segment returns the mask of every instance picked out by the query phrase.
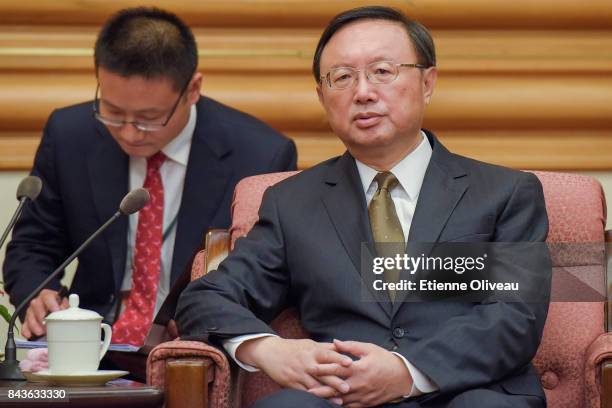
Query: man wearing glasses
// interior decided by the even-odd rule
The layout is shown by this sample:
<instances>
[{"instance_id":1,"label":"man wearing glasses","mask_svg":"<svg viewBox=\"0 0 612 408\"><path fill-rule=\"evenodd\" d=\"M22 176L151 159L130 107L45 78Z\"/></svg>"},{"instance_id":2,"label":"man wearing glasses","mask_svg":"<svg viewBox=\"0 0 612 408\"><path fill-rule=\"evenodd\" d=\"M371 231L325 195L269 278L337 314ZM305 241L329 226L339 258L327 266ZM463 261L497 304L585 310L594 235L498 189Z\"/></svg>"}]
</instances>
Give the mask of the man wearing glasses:
<instances>
[{"instance_id":1,"label":"man wearing glasses","mask_svg":"<svg viewBox=\"0 0 612 408\"><path fill-rule=\"evenodd\" d=\"M155 8L136 8L119 11L102 28L95 45L95 64L98 83L93 101L55 111L48 120L36 157L32 173L42 178L44 185L40 197L23 215L16 227L4 262L4 280L13 304L18 304L95 230L117 210L120 200L129 190L143 186L151 192L151 201L141 212L116 222L82 254L69 292L80 294L80 307L97 311L114 323L113 342L142 345L152 320L173 284L185 269L207 230L212 227L228 227L230 222L230 204L235 184L242 178L250 175L296 169L296 152L294 143L258 120L201 95L202 74L197 71L198 56L196 42L190 29L173 14ZM45 334L43 319L50 312L66 306L66 299L59 296L60 281L51 285L32 301L25 314L21 333L28 338ZM132 288L121 309L121 291Z\"/></svg>"},{"instance_id":2,"label":"man wearing glasses","mask_svg":"<svg viewBox=\"0 0 612 408\"><path fill-rule=\"evenodd\" d=\"M377 292L362 290L368 281L361 263L361 243L399 243L403 252L407 243L457 242L542 242L547 237L548 225L541 185L534 175L479 162L450 153L431 132L422 130L423 116L433 94L437 73L433 41L425 27L386 7L363 7L342 13L333 19L323 33L316 50L313 65L318 95L332 128L348 149L343 156L326 161L268 189L261 204L259 221L247 236L238 240L233 251L217 270L188 285L178 302L176 320L182 338L198 339L221 345L244 370L262 370L285 389L257 402L254 407L364 407L377 406L402 408L437 407L544 407L544 392L530 362L537 350L548 308L548 303L402 302L397 291ZM295 307L311 340L279 338L268 323L286 307ZM398 274L392 268L383 275L387 284L398 282ZM544 282L550 282L550 270L537 270ZM534 255L547 261L546 253Z\"/></svg>"}]
</instances>

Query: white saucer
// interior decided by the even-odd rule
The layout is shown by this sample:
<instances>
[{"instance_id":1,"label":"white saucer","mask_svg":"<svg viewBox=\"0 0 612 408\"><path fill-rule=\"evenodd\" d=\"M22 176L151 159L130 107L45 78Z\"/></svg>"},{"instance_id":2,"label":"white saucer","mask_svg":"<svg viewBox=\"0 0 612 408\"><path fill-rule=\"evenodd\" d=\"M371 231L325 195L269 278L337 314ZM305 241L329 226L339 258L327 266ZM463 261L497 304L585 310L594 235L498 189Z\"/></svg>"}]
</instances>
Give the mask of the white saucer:
<instances>
[{"instance_id":1,"label":"white saucer","mask_svg":"<svg viewBox=\"0 0 612 408\"><path fill-rule=\"evenodd\" d=\"M100 370L88 372L79 372L67 374L55 374L47 370L42 370L35 373L29 373L28 378L27 379L31 381L45 381L56 385L79 386L88 386L103 385L112 380L128 374L130 372L118 370Z\"/></svg>"}]
</instances>

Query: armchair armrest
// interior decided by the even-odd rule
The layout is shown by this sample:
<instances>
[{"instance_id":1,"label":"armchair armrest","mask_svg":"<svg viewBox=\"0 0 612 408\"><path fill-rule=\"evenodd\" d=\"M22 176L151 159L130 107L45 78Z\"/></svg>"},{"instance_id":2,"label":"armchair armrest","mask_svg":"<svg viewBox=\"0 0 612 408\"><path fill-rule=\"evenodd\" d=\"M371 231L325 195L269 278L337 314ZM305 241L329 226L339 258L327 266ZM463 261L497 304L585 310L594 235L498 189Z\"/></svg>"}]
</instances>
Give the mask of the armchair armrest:
<instances>
[{"instance_id":1,"label":"armchair armrest","mask_svg":"<svg viewBox=\"0 0 612 408\"><path fill-rule=\"evenodd\" d=\"M612 407L612 367L612 333L604 333L597 338L589 347L586 351L585 362L585 407L597 407L608 408Z\"/></svg>"},{"instance_id":2,"label":"armchair armrest","mask_svg":"<svg viewBox=\"0 0 612 408\"><path fill-rule=\"evenodd\" d=\"M166 408L190 407L197 408L218 407L227 407L230 403L231 376L229 363L222 351L205 343L194 341L177 340L158 344L150 353L147 360L147 383L165 389L166 399ZM216 269L219 263L227 256L230 246L230 236L228 230L212 229L205 236L204 249L195 256L192 266L191 275L192 280L196 279L212 270Z\"/></svg>"},{"instance_id":3,"label":"armchair armrest","mask_svg":"<svg viewBox=\"0 0 612 408\"><path fill-rule=\"evenodd\" d=\"M166 390L167 397L166 408L183 407L203 408L208 406L213 407L224 407L229 406L231 379L229 362L223 352L216 348L202 342L192 341L175 340L158 345L150 353L147 360L147 383ZM168 390L169 381L180 381L180 386L185 392L169 394ZM172 384L173 388L178 384ZM196 389L203 386L201 390ZM194 403L200 405L195 407Z\"/></svg>"},{"instance_id":4,"label":"armchair armrest","mask_svg":"<svg viewBox=\"0 0 612 408\"><path fill-rule=\"evenodd\" d=\"M604 235L605 245L605 249L606 283L607 297L605 312L606 332L595 341L587 351L586 361L587 369L585 380L586 392L587 401L600 401L602 408L612 408L612 332L609 332L612 328L612 230L607 230ZM601 366L601 372L597 368L599 363ZM597 395L600 389L602 395ZM599 373L601 379L597 378Z\"/></svg>"}]
</instances>

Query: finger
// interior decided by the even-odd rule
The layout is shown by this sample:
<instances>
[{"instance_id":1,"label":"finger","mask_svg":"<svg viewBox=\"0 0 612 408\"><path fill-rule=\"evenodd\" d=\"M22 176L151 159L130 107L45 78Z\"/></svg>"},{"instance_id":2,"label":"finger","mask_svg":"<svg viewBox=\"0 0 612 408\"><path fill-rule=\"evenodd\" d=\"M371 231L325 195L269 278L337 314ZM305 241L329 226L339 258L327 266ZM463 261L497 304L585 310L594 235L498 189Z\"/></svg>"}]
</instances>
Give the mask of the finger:
<instances>
[{"instance_id":1,"label":"finger","mask_svg":"<svg viewBox=\"0 0 612 408\"><path fill-rule=\"evenodd\" d=\"M317 379L310 375L305 372L304 372L302 376L298 380L299 383L303 386L305 390L313 389L319 387L323 385Z\"/></svg>"},{"instance_id":2,"label":"finger","mask_svg":"<svg viewBox=\"0 0 612 408\"><path fill-rule=\"evenodd\" d=\"M288 384L289 388L295 389L308 392L308 388L301 384L296 382L297 383L290 383Z\"/></svg>"},{"instance_id":3,"label":"finger","mask_svg":"<svg viewBox=\"0 0 612 408\"><path fill-rule=\"evenodd\" d=\"M343 402L342 398L336 397L332 397L334 398L330 398L329 401L334 404L342 406Z\"/></svg>"},{"instance_id":4,"label":"finger","mask_svg":"<svg viewBox=\"0 0 612 408\"><path fill-rule=\"evenodd\" d=\"M318 397L326 399L337 397L338 393L339 392L335 389L331 387L327 386L321 386L311 389L309 389L308 392Z\"/></svg>"},{"instance_id":5,"label":"finger","mask_svg":"<svg viewBox=\"0 0 612 408\"><path fill-rule=\"evenodd\" d=\"M327 364L331 364L335 363L345 367L347 367L351 365L353 361L350 357L344 355L332 350L324 349L320 349L315 353L315 358L318 363Z\"/></svg>"},{"instance_id":6,"label":"finger","mask_svg":"<svg viewBox=\"0 0 612 408\"><path fill-rule=\"evenodd\" d=\"M351 393L342 396L343 402L343 407L359 407L363 406L362 400L363 396L355 393Z\"/></svg>"},{"instance_id":7,"label":"finger","mask_svg":"<svg viewBox=\"0 0 612 408\"><path fill-rule=\"evenodd\" d=\"M344 406L352 404L357 404L360 406L370 406L369 402L373 400L373 395L369 392L363 389L358 389L353 387L349 393L342 395L343 402Z\"/></svg>"},{"instance_id":8,"label":"finger","mask_svg":"<svg viewBox=\"0 0 612 408\"><path fill-rule=\"evenodd\" d=\"M316 377L323 376L334 376L344 378L349 377L352 373L352 369L345 367L335 363L330 364L318 364L313 372L308 373Z\"/></svg>"},{"instance_id":9,"label":"finger","mask_svg":"<svg viewBox=\"0 0 612 408\"><path fill-rule=\"evenodd\" d=\"M321 377L316 377L319 382L324 385L331 387L339 393L344 395L350 391L350 387L348 383L342 379L338 377L334 376L319 376Z\"/></svg>"},{"instance_id":10,"label":"finger","mask_svg":"<svg viewBox=\"0 0 612 408\"><path fill-rule=\"evenodd\" d=\"M60 307L63 311L63 309L67 309L69 306L69 299L67 298L63 298L61 304L60 303Z\"/></svg>"},{"instance_id":11,"label":"finger","mask_svg":"<svg viewBox=\"0 0 612 408\"><path fill-rule=\"evenodd\" d=\"M320 342L317 344L323 347L323 348L331 350L335 350L335 345L333 343L325 342Z\"/></svg>"},{"instance_id":12,"label":"finger","mask_svg":"<svg viewBox=\"0 0 612 408\"><path fill-rule=\"evenodd\" d=\"M46 310L51 312L60 311L60 305L58 296L58 292L49 290L48 289L45 293L41 293L40 297Z\"/></svg>"},{"instance_id":13,"label":"finger","mask_svg":"<svg viewBox=\"0 0 612 408\"><path fill-rule=\"evenodd\" d=\"M35 316L31 314L29 317L26 321L30 330L31 334L31 337L38 336L42 336L44 333L44 329L43 325L39 322L37 320Z\"/></svg>"},{"instance_id":14,"label":"finger","mask_svg":"<svg viewBox=\"0 0 612 408\"><path fill-rule=\"evenodd\" d=\"M32 337L32 333L27 322L28 321L24 321L21 327L21 333L26 339L30 339L28 338Z\"/></svg>"},{"instance_id":15,"label":"finger","mask_svg":"<svg viewBox=\"0 0 612 408\"><path fill-rule=\"evenodd\" d=\"M334 338L334 344L339 352L349 353L361 357L367 355L371 350L368 343L359 342L355 341L341 341Z\"/></svg>"},{"instance_id":16,"label":"finger","mask_svg":"<svg viewBox=\"0 0 612 408\"><path fill-rule=\"evenodd\" d=\"M30 336L31 338L33 333L33 335L40 336L44 334L45 330L41 322L37 319L36 314L33 309L29 308L26 314L25 324L26 323L30 331Z\"/></svg>"},{"instance_id":17,"label":"finger","mask_svg":"<svg viewBox=\"0 0 612 408\"><path fill-rule=\"evenodd\" d=\"M46 310L43 303L40 298L36 298L31 301L29 306L27 310L26 317L30 317L30 319L34 319L37 321L42 321L46 315Z\"/></svg>"}]
</instances>

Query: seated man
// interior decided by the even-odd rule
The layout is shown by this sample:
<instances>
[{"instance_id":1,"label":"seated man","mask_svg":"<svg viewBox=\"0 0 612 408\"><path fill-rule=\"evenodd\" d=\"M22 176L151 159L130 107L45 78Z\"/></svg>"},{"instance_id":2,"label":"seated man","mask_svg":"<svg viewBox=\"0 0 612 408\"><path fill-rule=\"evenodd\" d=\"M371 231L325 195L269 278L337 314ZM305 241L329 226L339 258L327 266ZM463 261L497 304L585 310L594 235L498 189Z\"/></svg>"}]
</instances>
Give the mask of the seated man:
<instances>
[{"instance_id":1,"label":"seated man","mask_svg":"<svg viewBox=\"0 0 612 408\"><path fill-rule=\"evenodd\" d=\"M118 209L119 202L129 190L143 186L150 191L151 201L140 213L118 220L82 254L69 292L80 294L82 308L95 310L111 321L115 320L113 342L142 345L155 313L201 243L205 232L212 227L228 227L230 223L230 205L234 187L240 179L251 175L296 169L296 151L294 143L257 119L201 95L202 74L198 72L198 51L193 33L176 15L154 8L123 9L108 20L99 33L95 46L95 66L98 83L94 100L57 110L48 119L31 173L43 179L43 190L36 202L25 210L8 246L3 269L6 288L14 305L18 304ZM67 305L58 297L59 279L43 291L30 303L20 332L27 338L45 334L44 316ZM132 288L121 316L113 315L122 290ZM138 298L149 299L139 304Z\"/></svg>"},{"instance_id":2,"label":"seated man","mask_svg":"<svg viewBox=\"0 0 612 408\"><path fill-rule=\"evenodd\" d=\"M179 300L176 317L181 336L222 345L241 368L263 371L285 389L258 402L256 407L363 407L367 406L412 407L545 407L545 396L531 362L540 341L548 307L547 302L399 302L391 291L387 302L381 302L362 288L361 243L404 242L542 242L547 236L548 224L541 185L534 175L479 162L450 153L431 132L420 129L426 107L430 102L437 76L434 44L426 28L395 10L383 7L366 7L347 11L335 17L324 31L316 49L313 66L318 95L334 132L345 144L347 152L273 186L264 193L258 221L246 237L237 240L234 250L217 270L189 284ZM277 337L268 323L289 305L297 308L303 325L313 340L294 340ZM550 282L550 269L537 272ZM387 283L398 280L389 274Z\"/></svg>"}]
</instances>

